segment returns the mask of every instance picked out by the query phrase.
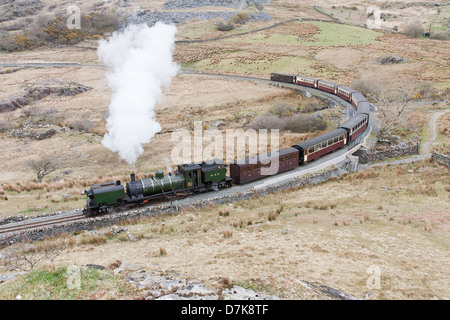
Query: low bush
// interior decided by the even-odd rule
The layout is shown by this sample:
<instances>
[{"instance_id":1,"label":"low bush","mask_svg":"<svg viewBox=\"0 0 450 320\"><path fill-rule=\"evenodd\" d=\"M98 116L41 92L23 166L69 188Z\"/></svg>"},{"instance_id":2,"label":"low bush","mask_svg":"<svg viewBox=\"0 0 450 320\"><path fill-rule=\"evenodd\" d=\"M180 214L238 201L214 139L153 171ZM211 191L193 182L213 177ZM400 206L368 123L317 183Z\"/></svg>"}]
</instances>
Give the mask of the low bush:
<instances>
[{"instance_id":1,"label":"low bush","mask_svg":"<svg viewBox=\"0 0 450 320\"><path fill-rule=\"evenodd\" d=\"M249 21L250 17L248 13L245 13L241 12L237 14L236 14L231 20L233 23L242 25L247 23Z\"/></svg>"},{"instance_id":2,"label":"low bush","mask_svg":"<svg viewBox=\"0 0 450 320\"><path fill-rule=\"evenodd\" d=\"M295 110L293 107L288 104L284 103L276 103L271 109L271 113L280 117L283 116L289 116L293 114Z\"/></svg>"},{"instance_id":3,"label":"low bush","mask_svg":"<svg viewBox=\"0 0 450 320\"><path fill-rule=\"evenodd\" d=\"M258 116L256 117L251 120L248 126L256 130L263 129L277 129L281 131L282 131L286 124L287 120L286 118L281 118L275 115L271 114L266 114L268 115L264 115Z\"/></svg>"},{"instance_id":4,"label":"low bush","mask_svg":"<svg viewBox=\"0 0 450 320\"><path fill-rule=\"evenodd\" d=\"M235 29L235 25L234 24L230 22L228 23L220 22L217 26L217 30L220 31L230 31L234 29Z\"/></svg>"},{"instance_id":5,"label":"low bush","mask_svg":"<svg viewBox=\"0 0 450 320\"><path fill-rule=\"evenodd\" d=\"M361 79L357 79L349 86L353 89L359 92L364 95L367 99L370 99L374 97L380 89L378 84L371 80Z\"/></svg>"},{"instance_id":6,"label":"low bush","mask_svg":"<svg viewBox=\"0 0 450 320\"><path fill-rule=\"evenodd\" d=\"M406 25L404 32L407 36L414 38L416 38L420 37L424 35L424 30L422 26L417 22L413 22Z\"/></svg>"},{"instance_id":7,"label":"low bush","mask_svg":"<svg viewBox=\"0 0 450 320\"><path fill-rule=\"evenodd\" d=\"M94 126L94 125L90 120L86 119L74 119L69 122L69 127L70 129L88 133Z\"/></svg>"},{"instance_id":8,"label":"low bush","mask_svg":"<svg viewBox=\"0 0 450 320\"><path fill-rule=\"evenodd\" d=\"M327 123L324 119L317 118L310 116L299 115L292 117L288 118L287 122L283 129L289 131L296 133L303 133L321 131L325 130L327 127Z\"/></svg>"},{"instance_id":9,"label":"low bush","mask_svg":"<svg viewBox=\"0 0 450 320\"><path fill-rule=\"evenodd\" d=\"M325 120L311 116L301 114L288 117L278 117L272 114L265 115L256 117L250 122L248 126L256 130L263 129L277 129L281 131L290 131L294 133L303 133L321 131L325 130L327 127L327 123Z\"/></svg>"}]
</instances>

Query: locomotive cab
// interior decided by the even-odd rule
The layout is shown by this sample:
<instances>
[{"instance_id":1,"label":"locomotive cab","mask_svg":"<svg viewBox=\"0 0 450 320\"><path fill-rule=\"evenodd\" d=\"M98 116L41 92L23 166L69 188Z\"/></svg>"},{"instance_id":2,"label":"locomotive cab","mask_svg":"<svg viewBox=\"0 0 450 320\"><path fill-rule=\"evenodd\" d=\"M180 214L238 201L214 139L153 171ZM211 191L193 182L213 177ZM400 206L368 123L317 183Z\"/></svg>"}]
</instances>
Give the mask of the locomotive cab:
<instances>
[{"instance_id":1,"label":"locomotive cab","mask_svg":"<svg viewBox=\"0 0 450 320\"><path fill-rule=\"evenodd\" d=\"M119 180L115 181L111 181L92 185L90 189L84 191L88 198L86 201L86 210L88 214L95 214L105 210L109 207L114 206L119 204L125 196L125 192L124 187Z\"/></svg>"}]
</instances>

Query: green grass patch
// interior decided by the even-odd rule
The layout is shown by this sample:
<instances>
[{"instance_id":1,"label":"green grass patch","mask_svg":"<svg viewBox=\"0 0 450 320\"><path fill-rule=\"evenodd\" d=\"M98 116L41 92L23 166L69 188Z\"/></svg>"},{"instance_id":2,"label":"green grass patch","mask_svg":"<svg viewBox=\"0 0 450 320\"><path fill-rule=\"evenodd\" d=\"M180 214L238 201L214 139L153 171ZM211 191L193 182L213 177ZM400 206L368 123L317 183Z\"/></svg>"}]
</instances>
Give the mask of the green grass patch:
<instances>
[{"instance_id":1,"label":"green grass patch","mask_svg":"<svg viewBox=\"0 0 450 320\"><path fill-rule=\"evenodd\" d=\"M320 28L321 32L313 36L312 41L306 39L300 43L303 45L314 46L324 46L347 45L361 45L379 43L376 39L383 34L379 32L358 27L324 22L310 22Z\"/></svg>"},{"instance_id":2,"label":"green grass patch","mask_svg":"<svg viewBox=\"0 0 450 320\"><path fill-rule=\"evenodd\" d=\"M94 293L96 299L103 294L113 295L109 298L117 297L125 293L130 289L124 284L120 283L119 278L115 276L109 271L94 269L89 269L81 268L79 273L68 271L68 267L63 267L53 270L41 269L33 270L27 273L7 282L0 287L0 299L5 300L17 299L20 294L21 299L28 300L81 300L91 298ZM78 284L74 279L79 275L79 280Z\"/></svg>"},{"instance_id":3,"label":"green grass patch","mask_svg":"<svg viewBox=\"0 0 450 320\"><path fill-rule=\"evenodd\" d=\"M383 34L382 33L354 26L344 25L333 23L312 21L314 22L299 22L299 24L303 24L307 23L312 24L320 28L320 32L311 37L303 38L296 34L284 34L276 33L276 28L274 29L274 33L269 35L264 31L240 37L232 38L225 41L243 41L251 43L277 44L286 45L320 46L353 45L361 45L379 43L376 39Z\"/></svg>"}]
</instances>

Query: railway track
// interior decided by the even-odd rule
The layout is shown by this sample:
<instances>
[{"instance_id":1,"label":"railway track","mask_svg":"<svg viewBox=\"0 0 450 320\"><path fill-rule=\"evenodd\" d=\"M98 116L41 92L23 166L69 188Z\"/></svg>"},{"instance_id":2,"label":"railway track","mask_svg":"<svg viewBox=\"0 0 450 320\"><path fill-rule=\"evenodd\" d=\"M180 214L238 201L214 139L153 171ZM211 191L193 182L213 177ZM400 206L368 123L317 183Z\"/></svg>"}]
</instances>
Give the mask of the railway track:
<instances>
[{"instance_id":1,"label":"railway track","mask_svg":"<svg viewBox=\"0 0 450 320\"><path fill-rule=\"evenodd\" d=\"M88 218L81 212L71 212L69 213L64 213L52 216L36 218L34 218L24 221L6 224L0 226L0 235L4 235L10 233L15 233L36 228L47 227L66 222L80 220Z\"/></svg>"}]
</instances>

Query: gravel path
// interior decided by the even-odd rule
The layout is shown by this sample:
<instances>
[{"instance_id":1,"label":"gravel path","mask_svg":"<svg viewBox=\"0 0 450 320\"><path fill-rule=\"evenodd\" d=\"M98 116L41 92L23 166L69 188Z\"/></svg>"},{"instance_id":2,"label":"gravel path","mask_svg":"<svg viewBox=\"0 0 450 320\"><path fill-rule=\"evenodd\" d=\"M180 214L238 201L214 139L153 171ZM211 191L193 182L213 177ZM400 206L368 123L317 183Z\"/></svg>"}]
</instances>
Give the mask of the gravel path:
<instances>
[{"instance_id":1,"label":"gravel path","mask_svg":"<svg viewBox=\"0 0 450 320\"><path fill-rule=\"evenodd\" d=\"M420 161L431 158L432 150L432 146L435 141L437 137L437 122L440 117L445 113L450 111L450 108L444 110L431 113L427 123L427 129L429 138L421 144L420 154L405 159L395 160L388 160L367 165L360 165L360 168L375 167L390 165L394 165L410 163L417 161Z\"/></svg>"}]
</instances>

